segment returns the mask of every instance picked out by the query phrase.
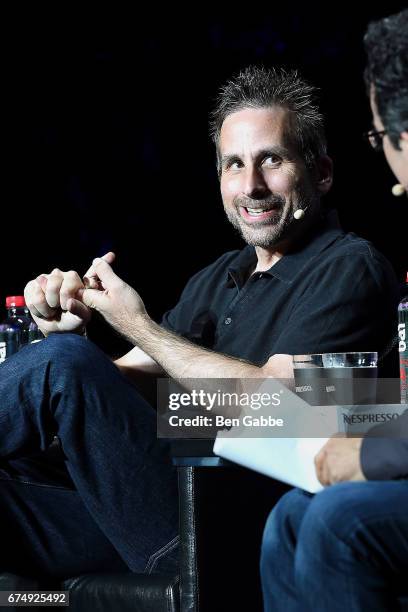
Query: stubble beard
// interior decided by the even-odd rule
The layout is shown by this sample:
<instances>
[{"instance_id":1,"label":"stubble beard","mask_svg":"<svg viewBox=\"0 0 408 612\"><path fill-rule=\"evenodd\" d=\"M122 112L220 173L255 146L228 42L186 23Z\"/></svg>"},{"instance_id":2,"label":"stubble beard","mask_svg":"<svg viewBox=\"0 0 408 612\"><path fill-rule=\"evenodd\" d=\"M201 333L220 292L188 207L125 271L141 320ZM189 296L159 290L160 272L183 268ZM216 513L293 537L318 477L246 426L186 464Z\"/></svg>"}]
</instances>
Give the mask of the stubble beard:
<instances>
[{"instance_id":1,"label":"stubble beard","mask_svg":"<svg viewBox=\"0 0 408 612\"><path fill-rule=\"evenodd\" d=\"M270 249L275 247L284 240L290 237L292 228L299 229L299 221L294 219L293 214L297 209L310 210L310 214L315 207L317 198L314 193L299 190L295 196L295 200L290 203L284 197L276 195L260 200L253 200L249 198L237 197L234 199L232 208L224 208L228 219L233 226L248 245L257 246ZM240 206L253 206L260 207L276 207L276 211L274 215L274 219L270 219L251 225L245 222L240 213Z\"/></svg>"}]
</instances>

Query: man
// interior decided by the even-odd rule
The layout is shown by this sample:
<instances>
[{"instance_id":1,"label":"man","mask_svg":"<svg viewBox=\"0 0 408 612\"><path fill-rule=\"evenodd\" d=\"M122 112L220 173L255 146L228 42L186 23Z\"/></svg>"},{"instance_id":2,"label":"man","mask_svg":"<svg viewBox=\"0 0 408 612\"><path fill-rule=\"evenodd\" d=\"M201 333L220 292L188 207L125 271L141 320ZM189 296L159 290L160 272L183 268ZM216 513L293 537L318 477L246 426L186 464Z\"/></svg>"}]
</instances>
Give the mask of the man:
<instances>
[{"instance_id":1,"label":"man","mask_svg":"<svg viewBox=\"0 0 408 612\"><path fill-rule=\"evenodd\" d=\"M390 610L395 608L397 594L406 587L406 573L408 565L408 426L408 411L395 422L374 428L364 439L332 438L315 458L317 475L324 486L339 483L314 496L295 489L283 497L271 513L265 529L262 551L261 565L265 610L362 610ZM369 133L370 140L377 150L382 146L389 165L404 188L408 188L408 10L370 25L365 38L368 61L366 79L375 129Z\"/></svg>"},{"instance_id":2,"label":"man","mask_svg":"<svg viewBox=\"0 0 408 612\"><path fill-rule=\"evenodd\" d=\"M240 231L247 245L242 251L228 252L189 281L176 307L164 316L161 327L151 320L138 293L117 277L112 268L113 253L94 261L84 281L74 272L55 270L28 283L25 294L29 309L48 339L16 355L0 369L0 454L4 479L1 483L0 508L3 523L19 535L13 569L22 568L21 548L36 572L60 576L125 566L134 571L154 571L175 568L177 538L177 501L175 477L164 441L156 441L154 412L122 374L164 373L178 379L222 378L287 377L292 376L291 355L334 350L380 350L389 342L397 300L396 283L389 263L365 241L340 229L334 215L322 206L320 199L331 188L333 167L327 155L321 116L315 103L314 90L294 73L249 68L223 87L213 119L212 133L216 145L223 205L230 222ZM133 342L136 348L113 364L81 335L92 310L98 310L113 327ZM28 461L28 455L46 448L52 434L59 436L66 459L66 469L60 474L46 472L40 456Z\"/></svg>"}]
</instances>

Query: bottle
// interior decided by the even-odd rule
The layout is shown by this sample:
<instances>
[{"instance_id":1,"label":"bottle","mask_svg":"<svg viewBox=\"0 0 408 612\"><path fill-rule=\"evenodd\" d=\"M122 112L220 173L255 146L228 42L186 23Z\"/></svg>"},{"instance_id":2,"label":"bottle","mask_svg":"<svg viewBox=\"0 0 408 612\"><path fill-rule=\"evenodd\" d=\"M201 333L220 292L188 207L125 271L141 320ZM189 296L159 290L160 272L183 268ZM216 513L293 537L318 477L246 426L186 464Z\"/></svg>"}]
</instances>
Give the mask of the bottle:
<instances>
[{"instance_id":1,"label":"bottle","mask_svg":"<svg viewBox=\"0 0 408 612\"><path fill-rule=\"evenodd\" d=\"M25 301L23 296L10 296L6 298L7 318L0 324L0 340L1 344L0 349L0 360L3 361L19 350L22 339L22 328L29 325L24 309L25 305Z\"/></svg>"},{"instance_id":2,"label":"bottle","mask_svg":"<svg viewBox=\"0 0 408 612\"><path fill-rule=\"evenodd\" d=\"M24 310L25 315L29 318L30 324L29 322L28 330L24 330L25 336L23 340L23 344L30 344L38 342L44 338L44 336L31 316L29 309L25 305Z\"/></svg>"},{"instance_id":3,"label":"bottle","mask_svg":"<svg viewBox=\"0 0 408 612\"><path fill-rule=\"evenodd\" d=\"M44 335L42 333L39 329L36 323L32 320L29 326L28 333L28 343L32 344L33 343L39 342L40 340L44 339Z\"/></svg>"},{"instance_id":4,"label":"bottle","mask_svg":"<svg viewBox=\"0 0 408 612\"><path fill-rule=\"evenodd\" d=\"M398 332L399 346L400 379L401 403L408 404L408 388L407 384L408 370L408 346L407 348L408 340L408 295L406 295L399 304L398 309ZM408 291L408 274L407 272L406 283L407 283L406 288Z\"/></svg>"},{"instance_id":5,"label":"bottle","mask_svg":"<svg viewBox=\"0 0 408 612\"><path fill-rule=\"evenodd\" d=\"M8 313L6 318L0 325L0 363L18 351L23 346L33 341L39 340L42 335L33 321L26 306L24 296L8 296L6 299L6 306Z\"/></svg>"}]
</instances>

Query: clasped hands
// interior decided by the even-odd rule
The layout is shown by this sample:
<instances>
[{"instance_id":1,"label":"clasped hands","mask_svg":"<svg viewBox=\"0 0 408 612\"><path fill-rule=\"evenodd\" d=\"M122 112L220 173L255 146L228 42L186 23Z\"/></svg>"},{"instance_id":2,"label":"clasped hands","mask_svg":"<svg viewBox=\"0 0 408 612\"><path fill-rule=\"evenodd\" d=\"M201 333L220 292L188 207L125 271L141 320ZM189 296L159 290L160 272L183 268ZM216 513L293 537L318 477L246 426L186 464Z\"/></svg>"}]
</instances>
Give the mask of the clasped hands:
<instances>
[{"instance_id":1,"label":"clasped hands","mask_svg":"<svg viewBox=\"0 0 408 612\"><path fill-rule=\"evenodd\" d=\"M115 259L115 253L109 252L102 257L95 259L82 279L77 272L73 271L64 272L57 268L49 274L42 274L27 284L24 291L26 303L34 320L45 336L53 332L62 333L82 333L90 319L92 310L98 311L110 325L126 337L135 324L140 314L146 316L146 312L143 302L138 293L115 274L111 266Z\"/></svg>"}]
</instances>

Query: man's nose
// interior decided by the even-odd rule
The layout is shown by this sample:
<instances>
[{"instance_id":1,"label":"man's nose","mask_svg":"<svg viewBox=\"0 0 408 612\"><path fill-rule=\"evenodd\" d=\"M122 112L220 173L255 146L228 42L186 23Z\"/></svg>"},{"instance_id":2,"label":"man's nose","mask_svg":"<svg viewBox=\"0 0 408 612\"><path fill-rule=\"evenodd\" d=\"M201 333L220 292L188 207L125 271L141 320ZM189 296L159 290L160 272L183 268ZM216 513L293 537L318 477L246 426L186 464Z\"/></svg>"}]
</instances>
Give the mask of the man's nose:
<instances>
[{"instance_id":1,"label":"man's nose","mask_svg":"<svg viewBox=\"0 0 408 612\"><path fill-rule=\"evenodd\" d=\"M269 189L266 182L261 170L255 167L251 167L246 169L245 178L245 182L243 188L243 193L248 197L254 199L260 199L264 197L269 193Z\"/></svg>"}]
</instances>

